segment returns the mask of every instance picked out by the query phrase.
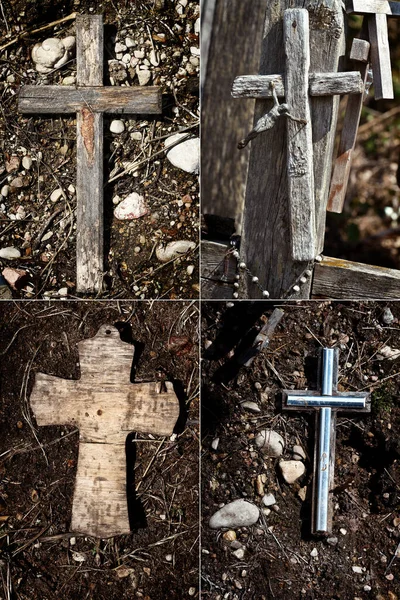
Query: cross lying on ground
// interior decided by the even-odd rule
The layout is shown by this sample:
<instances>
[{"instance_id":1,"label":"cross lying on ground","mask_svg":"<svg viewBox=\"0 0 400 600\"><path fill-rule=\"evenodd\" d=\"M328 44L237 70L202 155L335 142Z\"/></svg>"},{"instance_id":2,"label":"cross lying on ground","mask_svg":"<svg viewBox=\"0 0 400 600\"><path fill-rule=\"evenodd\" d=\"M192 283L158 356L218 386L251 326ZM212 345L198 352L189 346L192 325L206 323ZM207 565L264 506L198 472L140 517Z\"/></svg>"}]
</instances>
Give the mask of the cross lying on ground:
<instances>
[{"instance_id":1,"label":"cross lying on ground","mask_svg":"<svg viewBox=\"0 0 400 600\"><path fill-rule=\"evenodd\" d=\"M106 538L130 532L127 502L127 473L125 449L127 435L133 431L162 436L171 435L179 414L179 404L171 382L131 384L130 379L134 347L121 341L117 328L105 324L99 330L95 337L78 343L81 373L81 377L77 382L37 373L30 401L38 426L70 424L79 428L79 454L72 512L71 530L102 538Z\"/></svg>"},{"instance_id":2,"label":"cross lying on ground","mask_svg":"<svg viewBox=\"0 0 400 600\"><path fill-rule=\"evenodd\" d=\"M55 86L22 86L19 98L19 110L23 113L60 114L77 113L77 183L76 187L77 203L77 270L76 283L77 293L95 293L101 291L104 271L103 196L103 113L142 114L161 114L161 89L156 87L125 87L103 86L103 17L82 15L76 18L77 76L77 87Z\"/></svg>"},{"instance_id":3,"label":"cross lying on ground","mask_svg":"<svg viewBox=\"0 0 400 600\"><path fill-rule=\"evenodd\" d=\"M284 14L284 37L286 64L286 74L246 76L237 77L233 84L232 93L233 97L267 98L272 96L271 82L273 83L278 97L285 97L290 113L296 119L305 123L299 124L291 119L287 119L287 171L291 228L292 256L295 261L309 261L314 259L316 254L315 207L312 128L310 104L310 96L328 96L338 94L361 94L364 86L359 72L337 73L309 73L310 59L309 34L309 15L307 9L287 9Z\"/></svg>"},{"instance_id":4,"label":"cross lying on ground","mask_svg":"<svg viewBox=\"0 0 400 600\"><path fill-rule=\"evenodd\" d=\"M369 412L370 407L367 403L370 393L358 392L349 393L337 391L338 375L338 349L323 348L320 355L320 371L321 392L309 391L283 390L284 403L283 408L287 410L316 410L316 439L314 449L314 469L312 515L312 532L316 534L325 534L330 532L332 527L332 493L334 478L335 444L336 434L336 414L338 410L349 412Z\"/></svg>"}]
</instances>

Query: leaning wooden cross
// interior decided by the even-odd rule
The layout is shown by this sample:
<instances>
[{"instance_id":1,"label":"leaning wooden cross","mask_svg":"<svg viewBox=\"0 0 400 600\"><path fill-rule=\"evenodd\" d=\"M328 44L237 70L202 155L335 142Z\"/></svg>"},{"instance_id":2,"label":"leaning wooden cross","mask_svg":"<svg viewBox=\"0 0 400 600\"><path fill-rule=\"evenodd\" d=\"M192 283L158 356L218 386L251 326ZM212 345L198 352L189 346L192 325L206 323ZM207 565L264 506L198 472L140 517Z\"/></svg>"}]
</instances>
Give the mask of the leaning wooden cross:
<instances>
[{"instance_id":1,"label":"leaning wooden cross","mask_svg":"<svg viewBox=\"0 0 400 600\"><path fill-rule=\"evenodd\" d=\"M335 445L336 431L336 414L339 410L349 412L369 412L370 407L368 403L369 393L359 392L337 392L338 374L338 349L323 348L320 355L320 383L321 391L307 391L283 390L284 402L283 408L287 410L316 410L316 441L314 447L314 469L312 515L312 532L316 534L325 534L330 532L332 528L332 494L334 479Z\"/></svg>"},{"instance_id":2,"label":"leaning wooden cross","mask_svg":"<svg viewBox=\"0 0 400 600\"><path fill-rule=\"evenodd\" d=\"M274 87L278 97L285 97L291 117L287 119L287 169L292 252L292 258L297 261L310 261L316 257L316 237L314 175L312 128L310 101L310 96L326 96L344 94L360 94L364 88L359 71L340 73L309 73L310 59L309 28L309 12L305 9L287 9L284 13L283 23L286 69L284 74L247 76L237 77L233 84L232 93L233 97L267 98L272 96Z\"/></svg>"},{"instance_id":3,"label":"leaning wooden cross","mask_svg":"<svg viewBox=\"0 0 400 600\"><path fill-rule=\"evenodd\" d=\"M77 291L81 293L101 292L104 269L103 212L103 113L142 114L161 114L161 90L156 87L125 87L103 86L103 17L82 15L76 18L77 58L77 87L57 86L24 86L21 90L19 98L19 109L22 113L63 114L76 112L77 118Z\"/></svg>"},{"instance_id":4,"label":"leaning wooden cross","mask_svg":"<svg viewBox=\"0 0 400 600\"><path fill-rule=\"evenodd\" d=\"M133 347L122 342L115 326L103 325L95 337L78 343L81 373L81 379L72 381L37 373L30 401L38 426L70 424L79 428L79 457L73 502L71 530L101 538L106 538L130 532L127 501L125 447L127 435L133 431L163 436L171 435L179 414L179 404L171 382L153 383L130 384L130 377L133 355Z\"/></svg>"}]
</instances>

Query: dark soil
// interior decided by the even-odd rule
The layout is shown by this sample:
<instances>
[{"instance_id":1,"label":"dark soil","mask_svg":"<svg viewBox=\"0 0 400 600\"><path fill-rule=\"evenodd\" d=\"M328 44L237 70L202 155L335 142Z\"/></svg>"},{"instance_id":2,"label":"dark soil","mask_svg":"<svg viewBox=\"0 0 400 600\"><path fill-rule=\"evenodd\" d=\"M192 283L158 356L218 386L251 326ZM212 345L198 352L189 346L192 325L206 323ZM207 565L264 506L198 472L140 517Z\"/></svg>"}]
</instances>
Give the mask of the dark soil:
<instances>
[{"instance_id":1,"label":"dark soil","mask_svg":"<svg viewBox=\"0 0 400 600\"><path fill-rule=\"evenodd\" d=\"M198 476L198 306L189 302L118 302L83 302L33 303L8 302L0 304L0 372L2 407L0 422L1 483L0 488L0 566L1 573L0 597L7 599L40 600L60 598L117 599L145 598L149 600L178 599L198 596ZM29 406L29 399L36 372L41 372L75 380L80 376L77 342L94 335L101 324L115 324L121 333L121 339L136 346L131 381L153 381L161 375L174 382L181 405L181 415L174 437L164 441L140 434L139 438L147 441L134 443L132 455L126 459L138 496L132 534L103 540L68 533L79 445L77 430L70 426L37 427ZM71 546L71 536L77 539Z\"/></svg>"},{"instance_id":2,"label":"dark soil","mask_svg":"<svg viewBox=\"0 0 400 600\"><path fill-rule=\"evenodd\" d=\"M400 426L400 380L399 359L384 359L378 354L382 347L400 350L400 305L395 302L327 302L293 303L281 306L285 313L268 348L256 356L250 368L239 366L236 359L251 343L260 327L272 313L274 303L236 303L234 308L227 308L221 303L204 303L202 313L202 346L206 348L202 365L202 514L203 518L202 555L203 597L216 600L323 599L349 600L360 599L394 600L400 596L400 560L395 554L400 541L400 447L398 434ZM324 538L313 538L310 533L314 414L281 412L281 394L283 389L316 389L316 356L321 345L340 348L339 390L372 392L372 412L361 416L338 414L336 452L333 529L331 536L337 538L337 545L330 545ZM244 558L239 560L233 553L235 547L223 537L223 531L209 529L208 520L223 504L243 497L261 507L261 498L256 489L257 475L265 475L265 491L275 494L278 509L262 515L254 526L236 529L237 540L245 549ZM281 477L277 459L265 458L254 444L255 433L264 427L275 429L285 440L284 458L291 459L293 445L301 444L307 455L305 475L289 486ZM262 411L254 415L240 407L244 400L257 402ZM382 313L389 306L395 319L390 325L385 324ZM305 502L298 497L299 489L307 486ZM212 449L211 442L219 437L217 450ZM362 573L353 572L352 566L361 567ZM310 554L317 549L317 558Z\"/></svg>"},{"instance_id":3,"label":"dark soil","mask_svg":"<svg viewBox=\"0 0 400 600\"><path fill-rule=\"evenodd\" d=\"M104 180L105 255L104 292L99 296L117 298L198 298L198 249L178 260L165 265L156 258L155 247L177 240L198 241L198 177L173 167L163 152L165 137L188 127L188 134L196 136L198 108L198 67L193 67L190 73L184 71L192 57L191 48L198 47L198 35L194 31L194 24L199 15L199 4L191 1L179 14L178 3L172 0L158 1L148 0L118 3L94 0L54 1L3 0L2 5L6 21L0 21L0 38L5 43L16 38L17 42L0 52L1 111L0 116L0 188L21 177L23 188L11 187L7 197L0 197L0 247L17 247L22 258L12 261L0 259L0 269L9 266L25 269L29 277L22 290L12 292L15 297L27 298L57 295L59 289L67 287L69 296L76 296L76 194L74 190L76 175L76 116L47 115L43 117L18 113L18 93L22 85L61 85L64 78L76 73L76 58L46 76L37 74L30 56L33 45L50 37L75 36L75 21L71 20L38 33L17 39L20 34L48 24L74 12L103 15L105 27L105 55L104 84L138 86L136 68L128 68L116 60L115 44L129 36L137 42L131 53L144 48L152 77L148 85L160 85L163 96L163 115L122 116L126 130L118 136L109 132L110 120L119 116L104 115ZM118 221L113 214L115 197L123 199L132 191L143 195L149 208L149 214L132 221ZM26 154L33 158L33 167L26 172L20 163L11 173L6 171L6 163L13 155L21 159ZM135 172L113 179L124 172L124 163L144 161ZM158 66L149 63L152 46L162 57ZM62 189L65 195L55 203L49 200L54 189ZM23 210L23 218L14 220L20 206ZM42 230L53 214L55 218L47 228Z\"/></svg>"}]
</instances>

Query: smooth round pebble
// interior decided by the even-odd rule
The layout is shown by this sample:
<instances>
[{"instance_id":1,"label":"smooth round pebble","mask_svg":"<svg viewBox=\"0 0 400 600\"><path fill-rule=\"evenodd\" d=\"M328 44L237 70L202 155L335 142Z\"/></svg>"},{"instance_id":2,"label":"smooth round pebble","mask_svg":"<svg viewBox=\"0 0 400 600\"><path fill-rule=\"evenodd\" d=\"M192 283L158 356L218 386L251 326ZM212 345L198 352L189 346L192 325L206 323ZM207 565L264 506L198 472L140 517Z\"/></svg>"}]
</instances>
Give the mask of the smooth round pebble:
<instances>
[{"instance_id":1,"label":"smooth round pebble","mask_svg":"<svg viewBox=\"0 0 400 600\"><path fill-rule=\"evenodd\" d=\"M1 188L1 192L0 192L3 197L7 197L9 193L9 185L5 185Z\"/></svg>"},{"instance_id":2,"label":"smooth round pebble","mask_svg":"<svg viewBox=\"0 0 400 600\"><path fill-rule=\"evenodd\" d=\"M56 202L63 196L63 192L62 189L59 188L55 190L51 193L50 199L52 202Z\"/></svg>"},{"instance_id":3,"label":"smooth round pebble","mask_svg":"<svg viewBox=\"0 0 400 600\"><path fill-rule=\"evenodd\" d=\"M157 259L161 262L167 262L183 255L190 250L193 250L196 246L195 242L183 240L177 240L179 241L169 242L165 247L161 245L157 247L156 252Z\"/></svg>"},{"instance_id":4,"label":"smooth round pebble","mask_svg":"<svg viewBox=\"0 0 400 600\"><path fill-rule=\"evenodd\" d=\"M149 212L149 208L145 202L144 197L135 192L133 192L127 196L124 200L118 204L114 210L114 215L117 219L122 220L130 220L139 218L145 215Z\"/></svg>"},{"instance_id":5,"label":"smooth round pebble","mask_svg":"<svg viewBox=\"0 0 400 600\"><path fill-rule=\"evenodd\" d=\"M293 457L298 460L306 459L306 455L303 449L300 445L295 445L293 448Z\"/></svg>"},{"instance_id":6,"label":"smooth round pebble","mask_svg":"<svg viewBox=\"0 0 400 600\"><path fill-rule=\"evenodd\" d=\"M125 125L123 121L121 120L112 120L110 124L110 132L117 134L121 134L125 129Z\"/></svg>"},{"instance_id":7,"label":"smooth round pebble","mask_svg":"<svg viewBox=\"0 0 400 600\"><path fill-rule=\"evenodd\" d=\"M22 165L24 169L29 170L31 167L33 162L31 157L29 156L24 156L22 160Z\"/></svg>"},{"instance_id":8,"label":"smooth round pebble","mask_svg":"<svg viewBox=\"0 0 400 600\"><path fill-rule=\"evenodd\" d=\"M186 270L188 275L191 276L193 274L194 270L194 265L189 265Z\"/></svg>"},{"instance_id":9,"label":"smooth round pebble","mask_svg":"<svg viewBox=\"0 0 400 600\"><path fill-rule=\"evenodd\" d=\"M291 484L293 483L304 474L305 470L305 466L301 461L291 460L287 461L281 460L279 464L280 469L283 477L287 483Z\"/></svg>"},{"instance_id":10,"label":"smooth round pebble","mask_svg":"<svg viewBox=\"0 0 400 600\"><path fill-rule=\"evenodd\" d=\"M211 529L227 528L231 529L234 528L248 526L252 525L257 522L259 515L259 509L253 504L243 499L239 499L227 504L219 510L210 518L209 525Z\"/></svg>"},{"instance_id":11,"label":"smooth round pebble","mask_svg":"<svg viewBox=\"0 0 400 600\"><path fill-rule=\"evenodd\" d=\"M278 457L282 455L285 446L284 441L281 435L273 430L265 429L260 432L255 439L255 442L258 448L265 454L272 457Z\"/></svg>"},{"instance_id":12,"label":"smooth round pebble","mask_svg":"<svg viewBox=\"0 0 400 600\"><path fill-rule=\"evenodd\" d=\"M21 257L21 253L20 252L17 248L13 247L6 247L0 249L0 258L8 259L9 260L16 259Z\"/></svg>"},{"instance_id":13,"label":"smooth round pebble","mask_svg":"<svg viewBox=\"0 0 400 600\"><path fill-rule=\"evenodd\" d=\"M187 133L177 133L167 138L165 142L166 149L183 138L183 141L167 151L167 158L174 166L190 173L199 173L200 142L199 138L187 138Z\"/></svg>"},{"instance_id":14,"label":"smooth round pebble","mask_svg":"<svg viewBox=\"0 0 400 600\"><path fill-rule=\"evenodd\" d=\"M252 401L246 401L242 403L241 402L241 407L250 412L255 413L259 413L262 411L261 410L257 403Z\"/></svg>"}]
</instances>

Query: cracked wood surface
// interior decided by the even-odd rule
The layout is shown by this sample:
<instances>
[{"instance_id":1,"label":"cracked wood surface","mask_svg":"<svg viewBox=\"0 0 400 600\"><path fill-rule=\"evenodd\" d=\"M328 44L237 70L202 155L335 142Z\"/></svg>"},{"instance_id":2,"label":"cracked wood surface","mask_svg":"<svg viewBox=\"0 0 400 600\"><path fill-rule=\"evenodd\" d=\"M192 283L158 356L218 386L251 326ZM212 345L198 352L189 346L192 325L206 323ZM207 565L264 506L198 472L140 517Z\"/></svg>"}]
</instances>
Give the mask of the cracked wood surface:
<instances>
[{"instance_id":1,"label":"cracked wood surface","mask_svg":"<svg viewBox=\"0 0 400 600\"><path fill-rule=\"evenodd\" d=\"M116 327L104 324L99 330L95 337L78 342L81 376L80 380L67 380L40 373L36 375L30 401L38 426L70 424L79 429L79 448L78 467L73 501L71 530L103 538L130 532L127 503L125 446L127 435L134 431L161 436L171 435L179 414L179 404L171 382L165 382L165 390L161 391L159 382L135 384L130 383L130 378L134 349L132 345L122 342Z\"/></svg>"}]
</instances>

